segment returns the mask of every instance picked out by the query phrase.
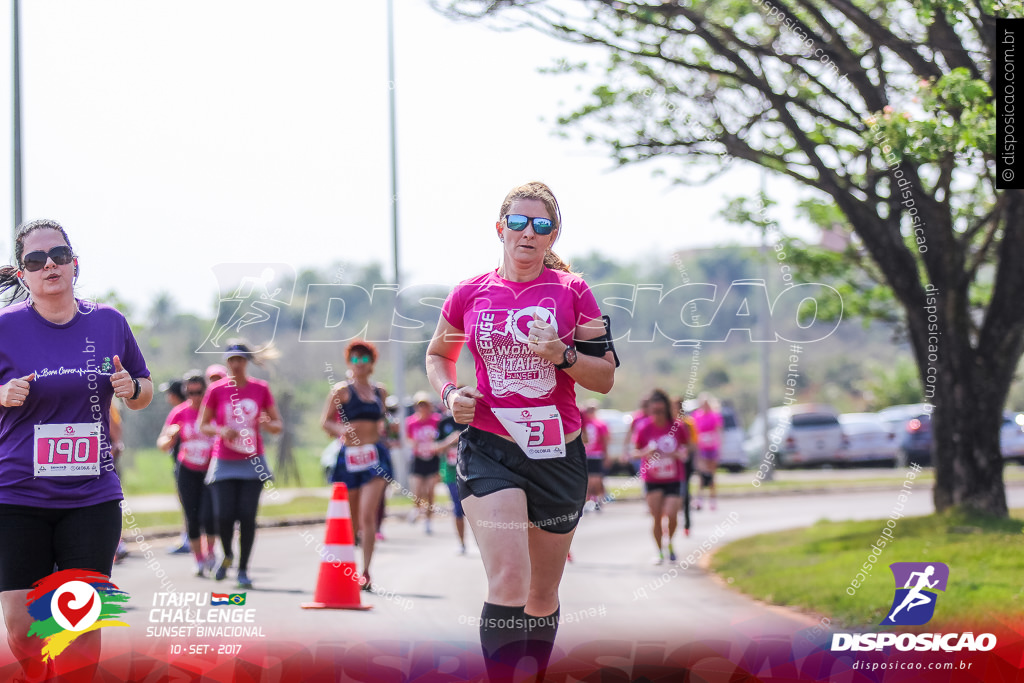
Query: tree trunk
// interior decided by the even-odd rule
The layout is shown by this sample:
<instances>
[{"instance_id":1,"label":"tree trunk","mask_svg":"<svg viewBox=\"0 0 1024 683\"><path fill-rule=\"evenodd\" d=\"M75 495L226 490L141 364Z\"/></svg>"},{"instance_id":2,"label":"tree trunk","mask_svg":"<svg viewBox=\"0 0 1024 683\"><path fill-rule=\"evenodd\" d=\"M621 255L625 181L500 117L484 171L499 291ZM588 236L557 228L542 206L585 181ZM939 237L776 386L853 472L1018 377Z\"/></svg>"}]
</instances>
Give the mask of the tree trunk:
<instances>
[{"instance_id":1,"label":"tree trunk","mask_svg":"<svg viewBox=\"0 0 1024 683\"><path fill-rule=\"evenodd\" d=\"M931 426L933 435L932 456L936 478L933 496L936 512L957 507L1004 518L1008 516L1003 477L1003 463L999 437L1002 420L1002 412L1014 367L1006 367L1004 379L972 383L972 377L951 372L952 363L940 363L941 379L937 382Z\"/></svg>"}]
</instances>

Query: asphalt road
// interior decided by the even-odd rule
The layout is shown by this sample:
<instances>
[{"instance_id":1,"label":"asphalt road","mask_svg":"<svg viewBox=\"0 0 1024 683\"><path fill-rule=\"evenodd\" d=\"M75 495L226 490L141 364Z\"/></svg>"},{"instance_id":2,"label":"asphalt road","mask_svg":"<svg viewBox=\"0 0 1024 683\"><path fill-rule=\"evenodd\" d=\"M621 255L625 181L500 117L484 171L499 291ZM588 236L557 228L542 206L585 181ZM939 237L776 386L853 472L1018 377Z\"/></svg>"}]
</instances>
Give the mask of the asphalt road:
<instances>
[{"instance_id":1,"label":"asphalt road","mask_svg":"<svg viewBox=\"0 0 1024 683\"><path fill-rule=\"evenodd\" d=\"M471 542L469 554L458 555L451 517L435 519L433 535L426 535L422 526L389 516L374 561L375 594L362 593L362 603L373 608L367 611L303 610L299 605L312 599L320 567L317 546L324 539L324 525L260 529L249 574L256 587L245 592L234 585L233 571L223 583L193 576L191 557L165 553L175 539L152 540L149 560L138 546L115 570L112 581L131 596L125 620L131 628L103 628L105 648L119 644L156 650L209 644L211 652L223 646L241 648L270 643L444 642L474 647L479 641L476 620L486 593L484 570ZM721 500L717 510L694 511L692 536L676 535L676 547L681 563L654 566L649 516L641 502L621 501L607 506L603 512L585 515L577 532L561 589L562 619L558 642L584 642L599 638L637 643L676 643L713 638L736 639L738 634L791 641L796 633L816 626L818 619L756 602L730 589L726 581L707 572L700 558L702 545L713 547L766 531L807 526L824 517L832 520L886 518L897 503L898 483L888 490L752 498L736 497ZM175 615L159 603L187 597L208 601L212 592L246 593L246 601L244 609L250 621L239 625L255 629L242 636L197 637L195 631L183 637L158 637L156 629L163 626L198 626L194 615ZM922 487L911 495L903 513L907 515L928 514L932 509L930 488ZM1024 506L1024 486L1008 487L1010 506ZM898 540L886 562L900 560ZM209 603L198 614L210 613Z\"/></svg>"},{"instance_id":2,"label":"asphalt road","mask_svg":"<svg viewBox=\"0 0 1024 683\"><path fill-rule=\"evenodd\" d=\"M761 532L806 526L824 517L832 520L885 518L897 503L898 486L894 490L721 500L717 510L692 512L693 528L690 538L677 533L676 550L682 561L692 554L696 564L675 566L676 575L663 580L671 565L652 566L654 548L646 506L638 502L615 502L602 512L585 515L576 534L561 588L563 628L585 638L595 633L621 633L637 639L727 632L738 622L755 622L766 632L788 633L812 621L776 608L764 607L730 590L699 565L701 542L719 545ZM435 519L433 535L426 535L422 526L390 516L384 525L385 541L377 544L373 570L376 594L363 593L363 602L374 609L365 612L302 610L299 603L311 600L320 567L317 546L324 539L324 525L259 530L250 573L256 587L248 591L247 606L256 610L256 620L268 638L318 637L328 633L338 637L460 640L476 638L477 629L471 622L479 613L486 589L483 567L472 543L468 555L458 555L452 518ZM169 580L178 592L243 592L234 586L233 573L223 582L193 577L191 557L166 555L169 540L152 542L157 554L149 561L137 549L114 570L113 581L132 596L128 618L133 632L147 627L155 593L170 591ZM904 514L928 514L932 509L930 491L923 488L911 495ZM1024 486L1007 489L1012 506L1024 506ZM565 618L575 612L580 621L566 625Z\"/></svg>"}]
</instances>

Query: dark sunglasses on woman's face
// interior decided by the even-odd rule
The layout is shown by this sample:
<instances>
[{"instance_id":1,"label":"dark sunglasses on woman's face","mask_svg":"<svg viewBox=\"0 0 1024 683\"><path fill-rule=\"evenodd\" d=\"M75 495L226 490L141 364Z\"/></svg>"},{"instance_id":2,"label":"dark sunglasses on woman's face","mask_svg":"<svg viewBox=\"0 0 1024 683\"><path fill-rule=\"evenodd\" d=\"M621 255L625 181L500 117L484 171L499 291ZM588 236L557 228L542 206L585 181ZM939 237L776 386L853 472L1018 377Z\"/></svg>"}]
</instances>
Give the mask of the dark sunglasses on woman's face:
<instances>
[{"instance_id":1,"label":"dark sunglasses on woman's face","mask_svg":"<svg viewBox=\"0 0 1024 683\"><path fill-rule=\"evenodd\" d=\"M506 216L506 224L509 229L515 231L523 231L532 220L534 232L539 235L546 235L551 233L554 228L554 223L551 219L540 217L529 217L519 214L511 214Z\"/></svg>"},{"instance_id":2,"label":"dark sunglasses on woman's face","mask_svg":"<svg viewBox=\"0 0 1024 683\"><path fill-rule=\"evenodd\" d=\"M187 393L188 396L201 396L205 393L204 390L189 390Z\"/></svg>"},{"instance_id":3,"label":"dark sunglasses on woman's face","mask_svg":"<svg viewBox=\"0 0 1024 683\"><path fill-rule=\"evenodd\" d=\"M372 357L368 355L364 356L353 356L349 358L349 362L356 365L365 363L367 364L372 362Z\"/></svg>"},{"instance_id":4,"label":"dark sunglasses on woman's face","mask_svg":"<svg viewBox=\"0 0 1024 683\"><path fill-rule=\"evenodd\" d=\"M31 272L35 272L44 268L48 258L52 260L56 265L66 265L72 262L74 256L72 250L69 246L56 246L47 252L39 250L28 253L23 256L23 266L26 271Z\"/></svg>"}]
</instances>

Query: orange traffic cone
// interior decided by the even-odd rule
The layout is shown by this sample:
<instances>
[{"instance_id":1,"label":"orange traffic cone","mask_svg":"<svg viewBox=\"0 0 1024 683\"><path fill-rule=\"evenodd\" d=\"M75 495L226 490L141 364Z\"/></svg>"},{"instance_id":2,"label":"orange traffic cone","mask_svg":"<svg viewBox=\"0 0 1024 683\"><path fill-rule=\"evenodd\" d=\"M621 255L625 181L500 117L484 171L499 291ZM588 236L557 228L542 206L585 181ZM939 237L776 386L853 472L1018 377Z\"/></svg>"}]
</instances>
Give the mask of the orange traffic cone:
<instances>
[{"instance_id":1,"label":"orange traffic cone","mask_svg":"<svg viewBox=\"0 0 1024 683\"><path fill-rule=\"evenodd\" d=\"M328 505L325 540L321 554L321 562L313 602L300 604L303 609L339 609L368 610L373 606L363 606L360 601L360 578L356 570L354 541L347 489L345 483L334 483L332 491L332 498Z\"/></svg>"}]
</instances>

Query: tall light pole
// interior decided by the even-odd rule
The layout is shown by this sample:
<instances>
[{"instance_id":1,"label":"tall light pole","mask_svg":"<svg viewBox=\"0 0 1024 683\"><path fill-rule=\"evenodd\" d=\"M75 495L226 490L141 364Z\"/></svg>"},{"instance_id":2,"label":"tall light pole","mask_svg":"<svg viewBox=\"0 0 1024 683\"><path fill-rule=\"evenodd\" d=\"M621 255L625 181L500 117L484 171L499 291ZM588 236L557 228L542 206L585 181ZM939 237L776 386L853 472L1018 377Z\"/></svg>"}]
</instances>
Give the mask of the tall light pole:
<instances>
[{"instance_id":1,"label":"tall light pole","mask_svg":"<svg viewBox=\"0 0 1024 683\"><path fill-rule=\"evenodd\" d=\"M768 420L768 412L770 407L769 386L769 354L771 342L763 341L760 345L760 389L758 393L758 411L762 418L762 435L764 449L761 458L768 452L770 426ZM761 265L762 277L766 287L768 282L767 239L768 222L766 216L767 203L765 179L765 172L763 168L761 172L760 195L760 206L763 213L759 218L762 233L759 254ZM762 314L759 322L762 338L767 340L771 332L770 317ZM768 462L769 467L765 479L771 481L774 477L774 473L776 462Z\"/></svg>"},{"instance_id":2,"label":"tall light pole","mask_svg":"<svg viewBox=\"0 0 1024 683\"><path fill-rule=\"evenodd\" d=\"M394 35L393 0L387 0L387 50L388 72L389 109L390 172L391 176L392 233L393 243L393 268L395 286L400 293L401 285L399 250L399 228L396 123L396 87L394 65ZM404 426L407 415L405 408L405 376L404 331L399 327L391 326L392 336L393 357L395 364L395 394L398 399L399 431L402 455L392 459L399 481L407 481L407 459L404 455L410 452L409 443Z\"/></svg>"},{"instance_id":3,"label":"tall light pole","mask_svg":"<svg viewBox=\"0 0 1024 683\"><path fill-rule=\"evenodd\" d=\"M22 179L21 140L21 111L20 88L20 0L13 0L12 28L13 64L12 82L13 86L13 110L12 114L13 132L13 212L14 224L12 228L12 253L13 251L13 237L16 233L17 228L22 222Z\"/></svg>"}]
</instances>

